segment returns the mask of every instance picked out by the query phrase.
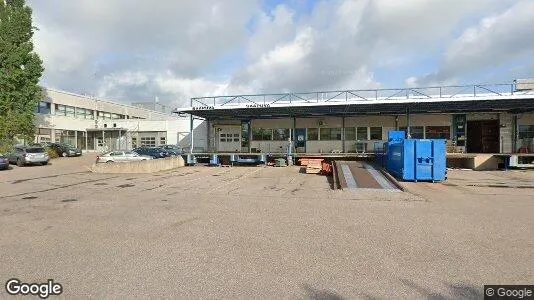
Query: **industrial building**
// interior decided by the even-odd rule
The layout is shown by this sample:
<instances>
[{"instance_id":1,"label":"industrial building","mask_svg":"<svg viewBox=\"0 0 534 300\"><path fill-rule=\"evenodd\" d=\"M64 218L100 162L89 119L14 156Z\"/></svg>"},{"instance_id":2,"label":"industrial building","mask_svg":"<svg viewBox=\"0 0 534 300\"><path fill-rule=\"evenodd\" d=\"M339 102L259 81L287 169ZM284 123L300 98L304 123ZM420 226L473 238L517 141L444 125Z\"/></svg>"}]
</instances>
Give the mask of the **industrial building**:
<instances>
[{"instance_id":1,"label":"industrial building","mask_svg":"<svg viewBox=\"0 0 534 300\"><path fill-rule=\"evenodd\" d=\"M189 144L190 120L161 110L157 111L137 106L121 104L107 100L50 89L44 89L44 96L35 109L35 115L36 135L35 142L58 142L70 144L86 151L95 151L99 152L120 149L130 149L140 146L158 146L166 144ZM197 132L202 131L202 122L197 121L194 126ZM198 145L202 145L202 137L197 138Z\"/></svg>"},{"instance_id":2,"label":"industrial building","mask_svg":"<svg viewBox=\"0 0 534 300\"><path fill-rule=\"evenodd\" d=\"M376 143L385 141L390 130L399 129L407 131L411 138L446 139L448 153L473 154L487 154L534 153L534 80L517 80L509 84L498 84L412 88L336 91L204 97L191 99L191 107L175 110L179 114L187 114L204 119L208 123L206 135L208 152L225 153L292 153L297 156L316 155L355 156L359 154L372 154Z\"/></svg>"}]
</instances>

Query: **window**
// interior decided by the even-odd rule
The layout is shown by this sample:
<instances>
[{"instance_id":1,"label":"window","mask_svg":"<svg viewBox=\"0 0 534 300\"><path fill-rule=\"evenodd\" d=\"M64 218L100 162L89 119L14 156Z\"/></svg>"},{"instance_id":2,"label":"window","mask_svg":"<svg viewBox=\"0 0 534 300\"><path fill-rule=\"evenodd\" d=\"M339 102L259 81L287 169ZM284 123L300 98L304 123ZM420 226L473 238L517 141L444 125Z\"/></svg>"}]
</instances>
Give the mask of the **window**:
<instances>
[{"instance_id":1,"label":"window","mask_svg":"<svg viewBox=\"0 0 534 300\"><path fill-rule=\"evenodd\" d=\"M248 148L249 146L249 123L247 122L242 122L241 127L241 147L244 148Z\"/></svg>"},{"instance_id":2,"label":"window","mask_svg":"<svg viewBox=\"0 0 534 300\"><path fill-rule=\"evenodd\" d=\"M252 132L253 134L253 140L259 141L264 140L272 140L272 129L258 128L253 128Z\"/></svg>"},{"instance_id":3,"label":"window","mask_svg":"<svg viewBox=\"0 0 534 300\"><path fill-rule=\"evenodd\" d=\"M51 129L43 128L39 128L38 131L38 135L49 135L50 137L51 133Z\"/></svg>"},{"instance_id":4,"label":"window","mask_svg":"<svg viewBox=\"0 0 534 300\"><path fill-rule=\"evenodd\" d=\"M534 138L534 125L520 125L519 128L519 139Z\"/></svg>"},{"instance_id":5,"label":"window","mask_svg":"<svg viewBox=\"0 0 534 300\"><path fill-rule=\"evenodd\" d=\"M132 146L133 148L137 148L137 139L136 137L132 137Z\"/></svg>"},{"instance_id":6,"label":"window","mask_svg":"<svg viewBox=\"0 0 534 300\"><path fill-rule=\"evenodd\" d=\"M125 116L120 114L111 114L111 119L125 119Z\"/></svg>"},{"instance_id":7,"label":"window","mask_svg":"<svg viewBox=\"0 0 534 300\"><path fill-rule=\"evenodd\" d=\"M274 129L273 134L273 140L280 141L286 141L289 139L290 131L289 129Z\"/></svg>"},{"instance_id":8,"label":"window","mask_svg":"<svg viewBox=\"0 0 534 300\"><path fill-rule=\"evenodd\" d=\"M410 126L410 132L411 138L416 139L424 139L424 127L422 126ZM407 135L407 127L399 127L399 130L404 131L405 131Z\"/></svg>"},{"instance_id":9,"label":"window","mask_svg":"<svg viewBox=\"0 0 534 300\"><path fill-rule=\"evenodd\" d=\"M98 119L110 119L112 118L112 114L110 113L103 112L99 111L98 114Z\"/></svg>"},{"instance_id":10,"label":"window","mask_svg":"<svg viewBox=\"0 0 534 300\"><path fill-rule=\"evenodd\" d=\"M319 138L319 133L318 128L308 128L307 131L307 140L318 140Z\"/></svg>"},{"instance_id":11,"label":"window","mask_svg":"<svg viewBox=\"0 0 534 300\"><path fill-rule=\"evenodd\" d=\"M50 114L51 112L51 103L40 101L42 102L39 102L34 111L35 113L44 114Z\"/></svg>"},{"instance_id":12,"label":"window","mask_svg":"<svg viewBox=\"0 0 534 300\"><path fill-rule=\"evenodd\" d=\"M85 119L94 119L93 112L92 110L81 108L76 108L76 118Z\"/></svg>"},{"instance_id":13,"label":"window","mask_svg":"<svg viewBox=\"0 0 534 300\"><path fill-rule=\"evenodd\" d=\"M164 137L160 137L160 145L165 145L166 143L166 138Z\"/></svg>"},{"instance_id":14,"label":"window","mask_svg":"<svg viewBox=\"0 0 534 300\"><path fill-rule=\"evenodd\" d=\"M429 139L450 139L450 126L426 126L426 138Z\"/></svg>"},{"instance_id":15,"label":"window","mask_svg":"<svg viewBox=\"0 0 534 300\"><path fill-rule=\"evenodd\" d=\"M357 131L356 139L359 140L368 140L367 127L357 127L356 131Z\"/></svg>"},{"instance_id":16,"label":"window","mask_svg":"<svg viewBox=\"0 0 534 300\"><path fill-rule=\"evenodd\" d=\"M341 128L321 128L320 131L320 140L341 140Z\"/></svg>"},{"instance_id":17,"label":"window","mask_svg":"<svg viewBox=\"0 0 534 300\"><path fill-rule=\"evenodd\" d=\"M141 147L155 147L156 145L156 138L154 137L141 137L140 141L141 143Z\"/></svg>"},{"instance_id":18,"label":"window","mask_svg":"<svg viewBox=\"0 0 534 300\"><path fill-rule=\"evenodd\" d=\"M370 140L382 140L382 127L370 127Z\"/></svg>"},{"instance_id":19,"label":"window","mask_svg":"<svg viewBox=\"0 0 534 300\"><path fill-rule=\"evenodd\" d=\"M75 117L75 108L71 106L66 106L65 112L66 110L66 116L71 117Z\"/></svg>"},{"instance_id":20,"label":"window","mask_svg":"<svg viewBox=\"0 0 534 300\"><path fill-rule=\"evenodd\" d=\"M356 128L354 127L348 127L350 128L345 128L345 140L355 140L356 138Z\"/></svg>"},{"instance_id":21,"label":"window","mask_svg":"<svg viewBox=\"0 0 534 300\"><path fill-rule=\"evenodd\" d=\"M66 106L57 104L55 106L55 115L59 115L64 116L66 115Z\"/></svg>"}]
</instances>

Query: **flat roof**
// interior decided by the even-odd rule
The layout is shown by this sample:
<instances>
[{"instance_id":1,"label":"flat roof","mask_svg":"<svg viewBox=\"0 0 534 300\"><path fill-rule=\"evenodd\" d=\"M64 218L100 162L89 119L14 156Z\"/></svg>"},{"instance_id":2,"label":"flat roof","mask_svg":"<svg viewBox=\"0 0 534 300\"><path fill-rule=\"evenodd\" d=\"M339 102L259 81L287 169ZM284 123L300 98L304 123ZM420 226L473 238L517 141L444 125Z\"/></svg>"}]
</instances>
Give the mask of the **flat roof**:
<instances>
[{"instance_id":1,"label":"flat roof","mask_svg":"<svg viewBox=\"0 0 534 300\"><path fill-rule=\"evenodd\" d=\"M391 89L333 91L306 93L266 94L191 98L191 106L187 108L176 109L175 113L185 113L208 119L229 119L303 117L365 115L377 115L405 114L409 108L410 113L448 113L504 111L513 113L530 112L534 111L534 90L525 90L517 91L514 84L454 86L419 88Z\"/></svg>"}]
</instances>

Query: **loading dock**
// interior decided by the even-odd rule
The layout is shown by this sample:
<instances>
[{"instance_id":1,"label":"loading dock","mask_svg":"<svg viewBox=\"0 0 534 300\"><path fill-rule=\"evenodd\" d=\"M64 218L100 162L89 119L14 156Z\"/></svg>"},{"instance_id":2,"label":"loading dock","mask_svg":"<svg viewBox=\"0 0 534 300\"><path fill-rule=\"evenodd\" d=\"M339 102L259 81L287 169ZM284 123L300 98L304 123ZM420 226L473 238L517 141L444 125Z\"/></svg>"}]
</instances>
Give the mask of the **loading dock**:
<instances>
[{"instance_id":1,"label":"loading dock","mask_svg":"<svg viewBox=\"0 0 534 300\"><path fill-rule=\"evenodd\" d=\"M499 153L499 120L477 120L475 121L467 121L467 153Z\"/></svg>"},{"instance_id":2,"label":"loading dock","mask_svg":"<svg viewBox=\"0 0 534 300\"><path fill-rule=\"evenodd\" d=\"M393 182L392 178L387 176L371 163L359 161L335 161L334 164L335 175L334 176L335 180L334 185L339 187L344 190L378 189L392 191L400 191L396 182Z\"/></svg>"}]
</instances>

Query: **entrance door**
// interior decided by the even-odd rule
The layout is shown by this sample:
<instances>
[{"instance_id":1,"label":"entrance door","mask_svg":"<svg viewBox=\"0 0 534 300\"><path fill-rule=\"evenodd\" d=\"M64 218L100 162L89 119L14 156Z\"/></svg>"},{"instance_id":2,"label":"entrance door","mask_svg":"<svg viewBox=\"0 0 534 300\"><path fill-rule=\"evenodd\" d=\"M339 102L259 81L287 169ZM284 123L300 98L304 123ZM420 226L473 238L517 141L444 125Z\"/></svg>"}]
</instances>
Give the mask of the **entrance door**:
<instances>
[{"instance_id":1,"label":"entrance door","mask_svg":"<svg viewBox=\"0 0 534 300\"><path fill-rule=\"evenodd\" d=\"M484 120L480 121L467 121L467 152L472 153L499 153L499 120Z\"/></svg>"},{"instance_id":2,"label":"entrance door","mask_svg":"<svg viewBox=\"0 0 534 300\"><path fill-rule=\"evenodd\" d=\"M222 127L217 130L218 134L218 152L240 152L241 146L241 127Z\"/></svg>"},{"instance_id":3,"label":"entrance door","mask_svg":"<svg viewBox=\"0 0 534 300\"><path fill-rule=\"evenodd\" d=\"M306 151L306 129L304 128L296 128L295 131L295 151L298 153L305 153Z\"/></svg>"}]
</instances>

